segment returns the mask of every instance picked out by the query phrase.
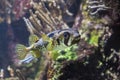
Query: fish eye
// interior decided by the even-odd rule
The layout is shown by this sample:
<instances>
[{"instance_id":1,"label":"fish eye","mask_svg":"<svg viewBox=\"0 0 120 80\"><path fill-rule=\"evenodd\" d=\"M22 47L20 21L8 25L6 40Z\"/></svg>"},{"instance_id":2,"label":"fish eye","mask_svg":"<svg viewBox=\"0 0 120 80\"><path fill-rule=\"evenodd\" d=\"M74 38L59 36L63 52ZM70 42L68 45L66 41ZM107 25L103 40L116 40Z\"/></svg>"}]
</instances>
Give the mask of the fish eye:
<instances>
[{"instance_id":1,"label":"fish eye","mask_svg":"<svg viewBox=\"0 0 120 80\"><path fill-rule=\"evenodd\" d=\"M68 32L64 32L63 36L64 34L64 38L68 38L70 34Z\"/></svg>"}]
</instances>

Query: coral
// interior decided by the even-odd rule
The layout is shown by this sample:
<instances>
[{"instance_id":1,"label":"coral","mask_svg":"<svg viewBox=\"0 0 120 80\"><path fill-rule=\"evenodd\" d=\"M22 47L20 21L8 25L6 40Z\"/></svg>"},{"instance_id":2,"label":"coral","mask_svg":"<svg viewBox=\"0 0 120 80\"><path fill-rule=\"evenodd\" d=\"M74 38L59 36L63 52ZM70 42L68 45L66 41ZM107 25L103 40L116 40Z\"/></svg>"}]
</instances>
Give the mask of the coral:
<instances>
[{"instance_id":1,"label":"coral","mask_svg":"<svg viewBox=\"0 0 120 80\"><path fill-rule=\"evenodd\" d=\"M30 4L30 0L1 0L0 7L0 22L6 21L5 22L8 24L12 24L10 23L16 20L18 20L23 16L24 16L28 8L29 9L31 7Z\"/></svg>"}]
</instances>

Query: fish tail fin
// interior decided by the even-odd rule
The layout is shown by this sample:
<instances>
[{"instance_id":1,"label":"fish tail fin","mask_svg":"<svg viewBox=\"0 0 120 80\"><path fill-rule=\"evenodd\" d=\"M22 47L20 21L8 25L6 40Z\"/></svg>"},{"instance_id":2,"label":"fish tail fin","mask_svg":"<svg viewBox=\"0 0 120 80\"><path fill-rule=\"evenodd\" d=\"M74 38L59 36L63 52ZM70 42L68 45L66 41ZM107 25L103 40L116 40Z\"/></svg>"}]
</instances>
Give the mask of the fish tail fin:
<instances>
[{"instance_id":1,"label":"fish tail fin","mask_svg":"<svg viewBox=\"0 0 120 80\"><path fill-rule=\"evenodd\" d=\"M15 48L15 52L17 53L19 59L24 59L28 52L29 51L25 48L27 47L21 44L17 44Z\"/></svg>"}]
</instances>

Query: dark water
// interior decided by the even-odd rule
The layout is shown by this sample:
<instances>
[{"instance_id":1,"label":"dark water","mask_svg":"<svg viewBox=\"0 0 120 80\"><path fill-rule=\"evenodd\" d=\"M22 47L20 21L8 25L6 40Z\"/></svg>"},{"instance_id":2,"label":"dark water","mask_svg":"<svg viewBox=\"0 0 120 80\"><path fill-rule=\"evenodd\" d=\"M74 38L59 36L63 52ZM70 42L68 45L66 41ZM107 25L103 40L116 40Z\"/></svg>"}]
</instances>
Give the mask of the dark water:
<instances>
[{"instance_id":1,"label":"dark water","mask_svg":"<svg viewBox=\"0 0 120 80\"><path fill-rule=\"evenodd\" d=\"M15 54L13 50L12 52L13 48L12 50L11 47L13 44L20 43L25 45L29 44L26 42L28 42L28 38L29 34L26 28L26 26L23 20L21 19L19 20L14 22L10 25L9 25L6 23L5 22L1 23L0 24L0 70L3 69L4 69L5 73L5 77L9 76L8 73L7 69L8 65L13 65L13 63L14 63L12 59Z\"/></svg>"},{"instance_id":2,"label":"dark water","mask_svg":"<svg viewBox=\"0 0 120 80\"><path fill-rule=\"evenodd\" d=\"M11 62L7 52L8 52L7 49L8 51L8 47L6 46L8 46L7 33L7 24L5 23L1 23L0 26L0 69L5 69L3 70L7 71L5 70L9 63Z\"/></svg>"}]
</instances>

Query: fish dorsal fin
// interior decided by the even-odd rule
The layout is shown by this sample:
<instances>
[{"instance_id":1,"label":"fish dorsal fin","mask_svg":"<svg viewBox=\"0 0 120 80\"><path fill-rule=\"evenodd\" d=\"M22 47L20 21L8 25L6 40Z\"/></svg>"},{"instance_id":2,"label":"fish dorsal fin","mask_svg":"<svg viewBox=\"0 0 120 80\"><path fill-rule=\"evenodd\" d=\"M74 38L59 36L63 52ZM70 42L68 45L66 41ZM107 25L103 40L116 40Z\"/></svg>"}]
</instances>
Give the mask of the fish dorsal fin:
<instances>
[{"instance_id":1,"label":"fish dorsal fin","mask_svg":"<svg viewBox=\"0 0 120 80\"><path fill-rule=\"evenodd\" d=\"M21 44L17 44L15 48L15 52L17 53L19 59L22 59L20 60L24 59L28 52L26 48L27 47Z\"/></svg>"},{"instance_id":2,"label":"fish dorsal fin","mask_svg":"<svg viewBox=\"0 0 120 80\"><path fill-rule=\"evenodd\" d=\"M29 38L29 45L31 45L39 40L39 37L36 35L30 35Z\"/></svg>"}]
</instances>

